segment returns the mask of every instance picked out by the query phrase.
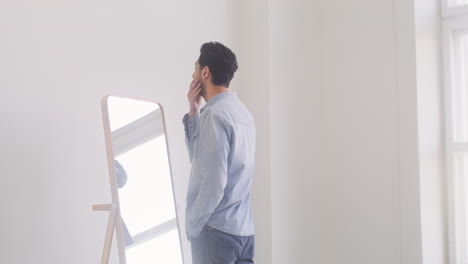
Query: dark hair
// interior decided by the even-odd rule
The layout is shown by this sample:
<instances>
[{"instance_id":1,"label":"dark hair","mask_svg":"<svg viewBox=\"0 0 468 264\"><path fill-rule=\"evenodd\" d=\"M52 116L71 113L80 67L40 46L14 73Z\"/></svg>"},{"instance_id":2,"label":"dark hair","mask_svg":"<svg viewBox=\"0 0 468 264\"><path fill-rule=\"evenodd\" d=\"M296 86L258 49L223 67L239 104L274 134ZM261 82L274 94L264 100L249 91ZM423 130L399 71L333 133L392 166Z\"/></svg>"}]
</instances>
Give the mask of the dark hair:
<instances>
[{"instance_id":1,"label":"dark hair","mask_svg":"<svg viewBox=\"0 0 468 264\"><path fill-rule=\"evenodd\" d=\"M230 82L234 76L234 74L238 68L236 57L234 53L228 48L222 44L217 42L207 42L202 45L200 49L200 56L198 60L201 69L206 66L208 66L212 75L212 81L214 85L219 85L229 87Z\"/></svg>"}]
</instances>

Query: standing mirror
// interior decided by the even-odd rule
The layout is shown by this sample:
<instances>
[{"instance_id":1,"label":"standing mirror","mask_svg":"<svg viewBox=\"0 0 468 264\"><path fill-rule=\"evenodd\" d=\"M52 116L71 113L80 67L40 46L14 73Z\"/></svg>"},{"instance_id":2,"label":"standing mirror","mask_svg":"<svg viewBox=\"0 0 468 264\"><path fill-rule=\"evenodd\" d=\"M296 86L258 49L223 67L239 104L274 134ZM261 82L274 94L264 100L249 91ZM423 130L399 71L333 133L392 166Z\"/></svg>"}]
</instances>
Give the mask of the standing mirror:
<instances>
[{"instance_id":1,"label":"standing mirror","mask_svg":"<svg viewBox=\"0 0 468 264\"><path fill-rule=\"evenodd\" d=\"M172 179L165 130L164 114L160 105L151 101L111 95L103 98L102 103L102 109L106 142L113 206L115 210L115 222L109 220L109 224L115 224L120 263L135 264L152 263L183 264Z\"/></svg>"}]
</instances>

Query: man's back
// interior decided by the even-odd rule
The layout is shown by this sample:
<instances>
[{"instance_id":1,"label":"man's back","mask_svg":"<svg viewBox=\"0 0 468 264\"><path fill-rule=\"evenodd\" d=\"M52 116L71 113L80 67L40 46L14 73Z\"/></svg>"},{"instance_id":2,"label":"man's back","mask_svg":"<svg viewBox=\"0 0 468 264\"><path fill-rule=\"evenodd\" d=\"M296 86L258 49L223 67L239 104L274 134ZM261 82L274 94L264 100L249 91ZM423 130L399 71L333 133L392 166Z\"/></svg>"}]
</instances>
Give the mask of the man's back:
<instances>
[{"instance_id":1,"label":"man's back","mask_svg":"<svg viewBox=\"0 0 468 264\"><path fill-rule=\"evenodd\" d=\"M187 145L191 154L192 169L187 199L187 232L196 237L205 225L230 234L240 236L249 236L254 234L251 200L251 187L254 168L255 150L255 126L253 117L245 106L240 101L235 93L222 93L213 97L201 110L200 115L192 118L184 117L184 124L186 124Z\"/></svg>"}]
</instances>

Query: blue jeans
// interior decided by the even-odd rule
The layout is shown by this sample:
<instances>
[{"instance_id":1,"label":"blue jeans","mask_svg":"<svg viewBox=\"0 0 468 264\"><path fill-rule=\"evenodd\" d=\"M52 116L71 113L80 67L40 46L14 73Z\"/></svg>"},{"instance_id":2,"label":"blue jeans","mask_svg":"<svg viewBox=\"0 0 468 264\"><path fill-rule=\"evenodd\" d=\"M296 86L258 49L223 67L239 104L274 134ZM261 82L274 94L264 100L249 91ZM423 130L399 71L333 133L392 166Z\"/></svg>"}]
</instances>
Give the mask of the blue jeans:
<instances>
[{"instance_id":1,"label":"blue jeans","mask_svg":"<svg viewBox=\"0 0 468 264\"><path fill-rule=\"evenodd\" d=\"M254 263L255 240L255 236L237 236L229 234L207 226L205 226L199 236L191 239L192 258L193 260L192 264L245 264Z\"/></svg>"}]
</instances>

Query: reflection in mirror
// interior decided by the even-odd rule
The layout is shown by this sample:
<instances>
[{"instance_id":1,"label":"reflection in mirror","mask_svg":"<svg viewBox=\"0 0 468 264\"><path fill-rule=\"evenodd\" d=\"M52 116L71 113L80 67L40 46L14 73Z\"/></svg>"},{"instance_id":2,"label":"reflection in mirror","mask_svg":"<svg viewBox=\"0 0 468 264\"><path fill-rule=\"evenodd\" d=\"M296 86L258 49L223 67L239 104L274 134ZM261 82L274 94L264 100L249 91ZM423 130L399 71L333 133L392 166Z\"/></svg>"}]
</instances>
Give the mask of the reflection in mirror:
<instances>
[{"instance_id":1,"label":"reflection in mirror","mask_svg":"<svg viewBox=\"0 0 468 264\"><path fill-rule=\"evenodd\" d=\"M124 243L126 264L145 263L182 263L179 231L177 227L177 222L172 182L163 117L163 112L158 103L115 96L108 96L107 101L107 108L109 120L109 127L114 165L116 179L111 181L117 186L110 186L118 191L117 201L120 209L121 222L122 238L118 243Z\"/></svg>"}]
</instances>

